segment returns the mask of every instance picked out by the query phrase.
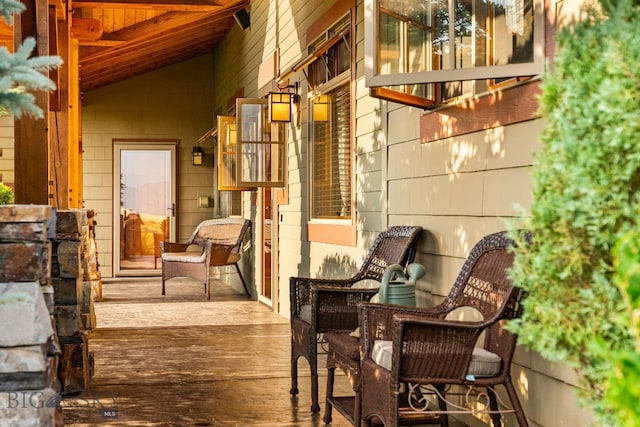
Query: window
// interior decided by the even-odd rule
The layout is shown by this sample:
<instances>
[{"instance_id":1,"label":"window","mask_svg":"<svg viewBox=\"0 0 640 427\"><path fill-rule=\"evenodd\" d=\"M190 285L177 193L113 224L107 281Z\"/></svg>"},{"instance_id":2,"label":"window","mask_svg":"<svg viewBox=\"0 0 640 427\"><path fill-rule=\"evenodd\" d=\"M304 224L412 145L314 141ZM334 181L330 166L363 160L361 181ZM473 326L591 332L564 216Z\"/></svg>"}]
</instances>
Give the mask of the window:
<instances>
[{"instance_id":1,"label":"window","mask_svg":"<svg viewBox=\"0 0 640 427\"><path fill-rule=\"evenodd\" d=\"M349 29L350 22L348 14L322 37L310 46L310 51L317 51L315 46L324 46L324 52L317 55L317 59L308 65L307 72L312 91L310 125L310 214L311 220L351 220L353 216L352 189L352 160L353 154L351 128L351 40L349 32L343 29ZM327 47L326 41L333 37L333 43ZM337 39L334 34L342 34Z\"/></svg>"},{"instance_id":2,"label":"window","mask_svg":"<svg viewBox=\"0 0 640 427\"><path fill-rule=\"evenodd\" d=\"M233 116L218 116L218 131L217 135L218 139L218 190L254 190L256 187L242 187L238 185L237 166L237 141L236 118Z\"/></svg>"},{"instance_id":3,"label":"window","mask_svg":"<svg viewBox=\"0 0 640 427\"><path fill-rule=\"evenodd\" d=\"M246 187L283 187L285 170L285 126L280 123L273 123L269 121L268 108L268 101L264 99L237 98L236 103L236 135L237 139L236 156L237 184Z\"/></svg>"},{"instance_id":4,"label":"window","mask_svg":"<svg viewBox=\"0 0 640 427\"><path fill-rule=\"evenodd\" d=\"M544 61L543 15L542 0L433 0L428 2L415 0L366 0L365 57L365 68L366 82L375 96L424 107L446 101L468 93L479 93L517 77L541 74Z\"/></svg>"}]
</instances>

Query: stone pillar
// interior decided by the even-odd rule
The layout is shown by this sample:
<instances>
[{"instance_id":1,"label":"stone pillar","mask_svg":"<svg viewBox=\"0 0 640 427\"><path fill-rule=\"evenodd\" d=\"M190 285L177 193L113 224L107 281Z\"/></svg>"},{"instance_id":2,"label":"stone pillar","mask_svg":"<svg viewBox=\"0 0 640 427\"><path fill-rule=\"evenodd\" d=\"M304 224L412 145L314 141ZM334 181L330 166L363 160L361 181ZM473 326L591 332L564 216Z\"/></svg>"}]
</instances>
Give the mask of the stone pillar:
<instances>
[{"instance_id":1,"label":"stone pillar","mask_svg":"<svg viewBox=\"0 0 640 427\"><path fill-rule=\"evenodd\" d=\"M57 426L63 425L62 411L60 405L60 387L57 378L57 371L60 349L55 330L53 291L51 284L51 258L52 248L51 239L55 233L56 210L49 206L27 205L2 205L0 211L0 425Z\"/></svg>"},{"instance_id":2,"label":"stone pillar","mask_svg":"<svg viewBox=\"0 0 640 427\"><path fill-rule=\"evenodd\" d=\"M54 310L59 342L61 347L61 354L59 366L59 377L61 382L63 395L79 393L85 390L92 372L92 358L88 350L88 335L95 326L95 315L93 307L93 294L90 284L87 290L85 285L88 263L89 228L87 210L62 210L57 212L56 236L53 240L52 275L55 306Z\"/></svg>"}]
</instances>

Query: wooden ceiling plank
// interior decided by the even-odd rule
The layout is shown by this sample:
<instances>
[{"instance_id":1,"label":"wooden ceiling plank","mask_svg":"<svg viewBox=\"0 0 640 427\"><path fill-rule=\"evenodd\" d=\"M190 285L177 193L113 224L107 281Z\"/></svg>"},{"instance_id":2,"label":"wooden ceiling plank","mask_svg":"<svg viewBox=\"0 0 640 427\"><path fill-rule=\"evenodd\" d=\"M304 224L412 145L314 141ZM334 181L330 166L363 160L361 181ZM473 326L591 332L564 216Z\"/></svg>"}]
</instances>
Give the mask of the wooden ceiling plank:
<instances>
[{"instance_id":1,"label":"wooden ceiling plank","mask_svg":"<svg viewBox=\"0 0 640 427\"><path fill-rule=\"evenodd\" d=\"M142 0L130 0L126 1L120 0L101 0L97 1L91 0L79 0L74 2L74 8L107 8L130 9L137 9L149 11L186 11L199 12L214 11L224 9L226 6L215 0L158 0L154 1Z\"/></svg>"},{"instance_id":2,"label":"wooden ceiling plank","mask_svg":"<svg viewBox=\"0 0 640 427\"><path fill-rule=\"evenodd\" d=\"M99 19L103 26L104 32L99 40L85 40L81 42L79 68L80 87L83 92L104 86L198 56L210 51L218 45L228 30L235 24L232 14L248 4L248 0L73 0L74 17Z\"/></svg>"},{"instance_id":3,"label":"wooden ceiling plank","mask_svg":"<svg viewBox=\"0 0 640 427\"><path fill-rule=\"evenodd\" d=\"M99 77L92 78L88 84L83 85L83 91L92 90L104 86L115 83L122 80L140 75L161 68L202 55L211 50L215 45L209 41L207 45L199 49L197 48L187 51L180 52L172 51L175 54L170 56L165 55L163 62L155 62L148 64L141 64L134 69L128 69L123 71L107 73ZM83 82L82 77L80 82Z\"/></svg>"},{"instance_id":4,"label":"wooden ceiling plank","mask_svg":"<svg viewBox=\"0 0 640 427\"><path fill-rule=\"evenodd\" d=\"M166 40L158 40L158 43L142 45L139 45L134 48L126 49L122 50L110 60L94 61L84 64L81 63L81 75L85 76L92 71L109 69L109 68L117 66L121 64L125 66L133 64L138 60L142 60L149 55L153 55L157 51L164 51L168 49L174 49L179 50L187 44L203 39L205 40L222 37L225 31L221 29L214 32L209 33L202 31L195 33L174 34L172 38L167 37L166 43L162 43Z\"/></svg>"},{"instance_id":5,"label":"wooden ceiling plank","mask_svg":"<svg viewBox=\"0 0 640 427\"><path fill-rule=\"evenodd\" d=\"M90 62L96 61L101 62L107 57L111 55L120 55L116 52L127 47L134 48L137 44L149 41L157 43L160 38L167 36L175 36L176 33L184 30L191 31L195 28L199 28L213 27L218 24L229 20L229 16L222 16L219 14L197 14L189 13L172 12L161 15L154 20L150 22L141 23L127 29L111 34L118 39L126 41L126 43L117 46L110 50L103 50L81 58L80 62L83 66Z\"/></svg>"},{"instance_id":6,"label":"wooden ceiling plank","mask_svg":"<svg viewBox=\"0 0 640 427\"><path fill-rule=\"evenodd\" d=\"M137 66L135 65L148 60L151 58L158 58L158 52L162 53L169 52L173 50L181 51L175 47L183 46L187 42L195 44L200 43L205 43L211 40L219 41L225 33L221 31L218 35L212 35L202 34L196 37L190 35L176 36L175 40L175 44L167 44L161 47L149 45L140 47L135 51L123 52L111 61L100 63L93 63L81 68L81 75L84 77L92 76L96 73L108 73L117 68Z\"/></svg>"}]
</instances>

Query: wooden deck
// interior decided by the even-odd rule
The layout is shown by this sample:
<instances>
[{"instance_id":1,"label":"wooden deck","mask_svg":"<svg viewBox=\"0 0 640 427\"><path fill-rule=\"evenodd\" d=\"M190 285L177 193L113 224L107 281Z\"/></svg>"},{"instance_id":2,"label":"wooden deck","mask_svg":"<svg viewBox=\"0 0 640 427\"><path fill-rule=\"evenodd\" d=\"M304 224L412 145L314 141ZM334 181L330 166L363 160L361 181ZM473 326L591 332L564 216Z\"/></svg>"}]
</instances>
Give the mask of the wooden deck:
<instances>
[{"instance_id":1,"label":"wooden deck","mask_svg":"<svg viewBox=\"0 0 640 427\"><path fill-rule=\"evenodd\" d=\"M320 415L311 415L308 368L304 361L300 361L300 394L297 399L290 396L289 357L290 340L288 320L272 312L268 306L246 299L245 294L215 280L212 289L212 300L208 303L201 284L187 279L174 279L167 283L167 296L160 296L160 278L105 281L103 285L103 301L96 303L97 328L90 337L89 350L95 357L94 375L87 390L79 396L67 396L63 402L65 426L127 425L132 426L309 426L324 425ZM351 425L335 412L333 426ZM320 391L324 395L326 372L321 372ZM349 390L347 381L343 376L343 390Z\"/></svg>"},{"instance_id":2,"label":"wooden deck","mask_svg":"<svg viewBox=\"0 0 640 427\"><path fill-rule=\"evenodd\" d=\"M86 391L79 396L67 396L63 402L63 413L66 426L318 426L324 425L321 414L310 414L309 370L305 361L299 361L300 393L297 398L290 397L290 341L288 320L272 312L269 307L246 298L244 293L214 279L212 290L212 300L208 303L201 283L186 279L174 279L167 283L167 295L162 297L160 278L106 280L103 285L103 301L96 303L97 328L89 338L89 351L95 355L94 375ZM351 388L343 375L336 378L336 390L348 394ZM321 368L319 387L323 412L326 371ZM351 424L334 410L332 426L339 427ZM324 367L324 356L320 355L319 366Z\"/></svg>"}]
</instances>

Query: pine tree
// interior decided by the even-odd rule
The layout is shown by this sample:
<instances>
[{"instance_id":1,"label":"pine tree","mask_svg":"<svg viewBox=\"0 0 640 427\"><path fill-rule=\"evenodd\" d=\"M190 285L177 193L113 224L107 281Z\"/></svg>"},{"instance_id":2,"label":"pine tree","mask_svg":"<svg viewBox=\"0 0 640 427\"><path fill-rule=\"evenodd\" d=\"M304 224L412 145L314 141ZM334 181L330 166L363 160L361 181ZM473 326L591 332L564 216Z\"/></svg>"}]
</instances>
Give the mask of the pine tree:
<instances>
[{"instance_id":1,"label":"pine tree","mask_svg":"<svg viewBox=\"0 0 640 427\"><path fill-rule=\"evenodd\" d=\"M36 43L33 37L28 37L14 54L5 47L0 47L0 116L11 114L19 118L24 113L40 119L45 115L35 103L35 96L29 91L50 90L55 90L55 84L41 72L56 68L62 64L61 58L53 56L30 57L35 47ZM25 10L24 4L14 0L0 0L0 13L5 21L11 25L13 15L17 15Z\"/></svg>"}]
</instances>

